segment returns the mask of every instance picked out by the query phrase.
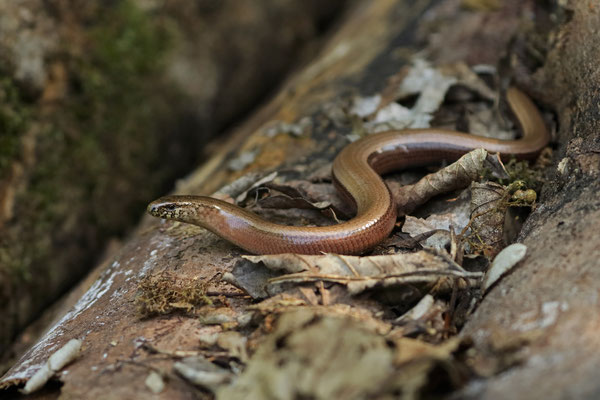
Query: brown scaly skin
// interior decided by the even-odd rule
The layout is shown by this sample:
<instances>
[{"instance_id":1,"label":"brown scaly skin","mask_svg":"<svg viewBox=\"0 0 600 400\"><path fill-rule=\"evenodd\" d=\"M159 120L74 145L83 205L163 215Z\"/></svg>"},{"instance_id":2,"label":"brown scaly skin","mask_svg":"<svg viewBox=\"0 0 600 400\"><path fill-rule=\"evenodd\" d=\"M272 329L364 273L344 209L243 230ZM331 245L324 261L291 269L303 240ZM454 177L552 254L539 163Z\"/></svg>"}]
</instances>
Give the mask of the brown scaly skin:
<instances>
[{"instance_id":1,"label":"brown scaly skin","mask_svg":"<svg viewBox=\"0 0 600 400\"><path fill-rule=\"evenodd\" d=\"M356 207L356 216L350 220L337 225L322 227L295 227L275 224L232 204L208 197L198 196L165 196L149 204L148 211L152 216L199 225L244 249L255 254L297 253L306 254L334 253L345 254L360 254L374 247L389 235L396 221L397 212L391 194L379 174L411 166L424 165L441 160L454 161L467 152L477 148L483 148L490 152L516 156L522 159L535 157L549 142L549 134L538 110L528 97L516 88L509 88L506 94L507 100L521 127L523 134L521 139L505 141L481 137L455 131L436 129L412 129L386 132L365 137L346 146L334 160L332 172L336 186Z\"/></svg>"}]
</instances>

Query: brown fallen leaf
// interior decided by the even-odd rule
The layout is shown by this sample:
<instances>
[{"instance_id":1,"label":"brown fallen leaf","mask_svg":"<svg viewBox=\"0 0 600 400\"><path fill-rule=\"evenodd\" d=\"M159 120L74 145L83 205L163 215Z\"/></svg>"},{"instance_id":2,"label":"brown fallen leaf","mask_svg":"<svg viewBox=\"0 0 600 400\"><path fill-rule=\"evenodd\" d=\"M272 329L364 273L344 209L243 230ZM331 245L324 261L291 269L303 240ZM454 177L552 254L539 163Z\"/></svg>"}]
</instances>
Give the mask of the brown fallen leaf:
<instances>
[{"instance_id":1,"label":"brown fallen leaf","mask_svg":"<svg viewBox=\"0 0 600 400\"><path fill-rule=\"evenodd\" d=\"M396 188L391 192L397 205L399 215L406 215L433 197L437 195L468 186L473 181L477 181L486 168L498 169L495 165L498 160L491 156L483 149L476 149L464 155L458 160L450 165L424 177L417 183Z\"/></svg>"},{"instance_id":2,"label":"brown fallen leaf","mask_svg":"<svg viewBox=\"0 0 600 400\"><path fill-rule=\"evenodd\" d=\"M201 356L197 356L193 357L188 357L179 362L176 362L172 368L187 381L210 391L214 391L223 385L225 385L232 381L235 375L230 371L215 364Z\"/></svg>"},{"instance_id":3,"label":"brown fallen leaf","mask_svg":"<svg viewBox=\"0 0 600 400\"><path fill-rule=\"evenodd\" d=\"M407 233L403 232L399 232L395 234L391 237L387 239L382 243L378 246L385 248L393 247L397 249L411 250L414 249L419 250L423 248L420 243L426 241L431 237L435 235L441 231L434 229L415 235L414 237Z\"/></svg>"},{"instance_id":4,"label":"brown fallen leaf","mask_svg":"<svg viewBox=\"0 0 600 400\"><path fill-rule=\"evenodd\" d=\"M301 398L325 399L348 398L365 398L389 377L394 369L394 351L388 345L384 337L367 329L358 322L348 318L319 316L309 309L303 309L293 312L285 313L278 319L275 330L262 342L248 363L243 373L229 386L222 386L217 392L217 399ZM345 373L340 375L342 369Z\"/></svg>"},{"instance_id":5,"label":"brown fallen leaf","mask_svg":"<svg viewBox=\"0 0 600 400\"><path fill-rule=\"evenodd\" d=\"M434 304L435 300L432 296L428 294L421 299L415 306L405 313L399 317L394 320L394 323L399 324L403 323L407 321L415 321L420 319L424 316L430 311Z\"/></svg>"},{"instance_id":6,"label":"brown fallen leaf","mask_svg":"<svg viewBox=\"0 0 600 400\"><path fill-rule=\"evenodd\" d=\"M456 355L464 349L464 343L457 338L438 345L427 344L416 340L401 338L393 340L367 327L360 321L346 317L322 315L312 307L285 313L278 318L273 331L260 344L241 375L230 385L219 385L216 390L217 399L300 398L323 399L396 398L401 393L401 398L409 400L423 398L424 393L432 394L442 386L450 388L460 386L463 382L464 371L469 371Z\"/></svg>"},{"instance_id":7,"label":"brown fallen leaf","mask_svg":"<svg viewBox=\"0 0 600 400\"><path fill-rule=\"evenodd\" d=\"M341 219L350 219L353 215L353 210L351 206L343 201L336 189L331 183L316 183L306 180L292 180L283 184L279 184L272 182L265 184L267 188L281 193L285 196L269 196L259 201L260 206L264 208L289 208L310 209L319 211L331 218L336 220Z\"/></svg>"},{"instance_id":8,"label":"brown fallen leaf","mask_svg":"<svg viewBox=\"0 0 600 400\"><path fill-rule=\"evenodd\" d=\"M449 247L451 239L450 229L455 228L460 231L468 224L469 219L462 216L455 218L456 214L450 213L434 214L424 219L410 216L406 216L405 221L402 227L403 232L405 232L416 238L422 235L429 234L429 237L422 242L423 247L434 249L442 251Z\"/></svg>"},{"instance_id":9,"label":"brown fallen leaf","mask_svg":"<svg viewBox=\"0 0 600 400\"><path fill-rule=\"evenodd\" d=\"M515 129L512 128L506 119L499 117L498 107L491 108L484 104L475 104L466 106L466 113L465 118L469 128L469 132L479 136L489 137L504 140L511 140L515 138Z\"/></svg>"},{"instance_id":10,"label":"brown fallen leaf","mask_svg":"<svg viewBox=\"0 0 600 400\"><path fill-rule=\"evenodd\" d=\"M247 260L257 263L261 262L271 269L288 273L269 280L269 285L276 285L284 283L300 283L320 281L333 282L346 285L350 293L356 294L371 288L405 284L434 283L443 277L463 278L468 283L481 277L481 273L472 273L465 270L444 254L429 250L424 250L412 253L401 253L392 255L372 256L367 257L345 256L334 254L320 255L310 255L288 254L253 256L242 256Z\"/></svg>"},{"instance_id":11,"label":"brown fallen leaf","mask_svg":"<svg viewBox=\"0 0 600 400\"><path fill-rule=\"evenodd\" d=\"M241 204L251 198L256 198L256 190L260 187L266 183L271 181L277 177L277 172L273 172L269 174L260 178L255 174L248 175L248 177L243 177L239 179L232 184L227 186L232 188L229 191L236 193L240 193L235 197L235 204Z\"/></svg>"},{"instance_id":12,"label":"brown fallen leaf","mask_svg":"<svg viewBox=\"0 0 600 400\"><path fill-rule=\"evenodd\" d=\"M515 243L503 249L494 259L491 266L486 273L482 282L482 292L487 292L489 288L520 261L524 258L527 248L524 244L519 243Z\"/></svg>"},{"instance_id":13,"label":"brown fallen leaf","mask_svg":"<svg viewBox=\"0 0 600 400\"><path fill-rule=\"evenodd\" d=\"M392 324L382 319L381 316L384 312L385 307L371 300L362 301L363 304L344 304L340 303L326 306L314 306L306 304L305 302L295 301L290 297L286 295L278 295L248 308L259 312L267 318L272 318L273 316L301 310L310 311L316 317L324 317L351 318L366 329L382 335L386 335L390 333L393 328ZM370 305L364 304L370 301Z\"/></svg>"},{"instance_id":14,"label":"brown fallen leaf","mask_svg":"<svg viewBox=\"0 0 600 400\"><path fill-rule=\"evenodd\" d=\"M418 338L426 341L430 343L439 343L447 337L447 330L444 317L448 312L448 305L446 301L439 300L435 300L432 295L427 294L412 308L393 321L394 328L386 337L391 340L398 340L399 338L408 337Z\"/></svg>"},{"instance_id":15,"label":"brown fallen leaf","mask_svg":"<svg viewBox=\"0 0 600 400\"><path fill-rule=\"evenodd\" d=\"M457 81L455 86L460 86L465 88L474 93L479 98L496 102L498 99L498 93L492 89L481 76L482 69L485 70L485 66L480 65L476 67L472 67L463 62L459 62L450 64L439 66L442 73L446 75L451 75L456 77ZM493 71L486 70L485 72L489 73Z\"/></svg>"}]
</instances>

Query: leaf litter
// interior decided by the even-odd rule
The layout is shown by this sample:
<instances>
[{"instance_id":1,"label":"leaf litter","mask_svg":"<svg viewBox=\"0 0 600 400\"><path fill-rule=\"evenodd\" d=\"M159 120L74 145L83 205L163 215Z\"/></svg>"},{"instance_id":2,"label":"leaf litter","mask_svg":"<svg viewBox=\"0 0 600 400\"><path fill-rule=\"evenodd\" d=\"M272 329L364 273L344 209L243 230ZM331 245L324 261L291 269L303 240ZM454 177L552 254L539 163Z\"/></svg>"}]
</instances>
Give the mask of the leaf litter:
<instances>
[{"instance_id":1,"label":"leaf litter","mask_svg":"<svg viewBox=\"0 0 600 400\"><path fill-rule=\"evenodd\" d=\"M238 362L225 367L199 355L177 363L175 370L188 381L214 393L217 398L237 399L282 398L388 398L419 399L443 386L448 390L460 387L468 377L493 374L506 366L486 362L488 355L474 353L468 340L453 337L476 306L483 293L520 260L515 253L524 253L522 244L500 255L483 279L486 268L472 269L467 261L476 256L490 261L505 245L505 217L510 207L533 207L535 202L528 185L514 182L516 166L521 176L532 177L528 169L511 161L509 171L498 157L479 149L466 154L457 161L411 184L388 182L402 218L394 235L371 255L360 257L326 254L313 256L293 254L245 256L221 278L240 289L257 302L244 310L250 314L243 329L251 329L247 341L233 340L233 345L220 347ZM464 65L452 65L434 72L419 64L422 80L410 78L414 87L392 82L381 94L355 100L351 110L355 118L364 119L361 130L369 132L385 127L428 126L449 89L459 85L497 104L497 95L474 73ZM251 185L235 200L264 215L273 210L298 209L321 214L335 222L352 214L333 190L328 173L321 167L315 180L281 180L272 174ZM474 128L492 125L491 136L504 137L512 130L504 120L496 124L497 115L486 107L469 109L466 122ZM243 328L232 318L212 321L227 330ZM397 100L415 94L419 94L413 108L404 110ZM416 69L401 72L405 79L416 73ZM421 207L427 201L434 205ZM489 178L502 183L487 182Z\"/></svg>"},{"instance_id":2,"label":"leaf litter","mask_svg":"<svg viewBox=\"0 0 600 400\"><path fill-rule=\"evenodd\" d=\"M404 217L397 226L396 235L380 250L395 253L354 257L329 254L310 256L291 254L267 256L244 256L231 271L223 273L219 279L240 289L255 301L242 309L231 307L226 299L210 297L202 283L164 274L147 276L139 285L138 303L142 317L179 312L193 315L202 325L213 325L218 329L194 350L158 351L148 344L146 351L175 359L173 372L192 384L226 399L293 398L387 398L420 399L442 388L447 391L460 387L470 376L490 376L505 366L489 365L485 356L473 352L468 341L453 337L484 292L521 259L525 247L511 247L497 256L490 271L472 270L463 265L463 250L492 259L503 247L501 238L506 210L513 206L535 206L527 185L510 187L509 175L499 159L482 150L474 150L454 163L410 185L399 186L390 181L390 187ZM352 112L363 121L361 133L376 131L382 127L429 126L449 90L459 85L488 100L496 101L496 96L474 72L459 64L436 69L417 60L413 69L401 71L379 95L355 100ZM248 204L263 210L270 208L299 208L326 214L332 220L348 218L349 214L328 184L321 183L329 177L321 172L319 181L290 181L283 183L273 174L243 178L223 190L219 197L240 204ZM495 117L488 110L471 109L468 119L470 125L486 124ZM441 194L463 188L476 181L494 176L509 187L487 182L473 185L450 199L438 199ZM432 199L444 211L420 215L421 204ZM162 380L148 374L146 385L157 393L163 390ZM419 95L411 109L401 105L398 100ZM523 175L529 171L520 164Z\"/></svg>"},{"instance_id":3,"label":"leaf litter","mask_svg":"<svg viewBox=\"0 0 600 400\"><path fill-rule=\"evenodd\" d=\"M435 391L441 381L449 388L457 388L470 376L481 374L488 376L505 365L486 364L486 355L473 353L468 342L454 337L485 291L521 259L517 256L525 251L523 245L514 245L498 255L484 279L485 268L473 270L463 266L464 257L491 259L505 246L505 217L510 207L530 207L536 204L528 185L514 182L516 166L522 176L532 176L528 169L511 161L509 171L498 157L479 149L466 154L457 161L411 184L398 185L394 179L388 182L402 217L394 236L371 255L360 257L326 254L313 256L293 254L245 256L223 278L245 292L258 302L245 310L258 314L253 318L258 324L247 343L250 354L241 372L230 375L221 370L225 384L188 379L215 393L218 398L384 398L400 392L403 399L422 399L429 390ZM433 73L420 63L422 84L411 78L414 87L394 83L379 95L355 100L351 110L355 117L364 119L363 130L376 132L380 126L428 126L448 90L460 84L485 99L497 102L497 97L478 76L464 65L452 65ZM264 179L237 199L251 204L256 210L292 208L317 211L334 220L348 218L350 214L327 182L331 176L320 171L318 181ZM496 126L497 115L486 107L470 108L466 120L474 128L492 125L491 136L504 137L513 130L502 120ZM419 94L413 109L402 109L396 100L414 94ZM422 204L433 199L434 206L423 215ZM416 69L402 72L404 78L413 76ZM449 199L439 196L449 192L455 193ZM486 182L488 178L502 183Z\"/></svg>"}]
</instances>

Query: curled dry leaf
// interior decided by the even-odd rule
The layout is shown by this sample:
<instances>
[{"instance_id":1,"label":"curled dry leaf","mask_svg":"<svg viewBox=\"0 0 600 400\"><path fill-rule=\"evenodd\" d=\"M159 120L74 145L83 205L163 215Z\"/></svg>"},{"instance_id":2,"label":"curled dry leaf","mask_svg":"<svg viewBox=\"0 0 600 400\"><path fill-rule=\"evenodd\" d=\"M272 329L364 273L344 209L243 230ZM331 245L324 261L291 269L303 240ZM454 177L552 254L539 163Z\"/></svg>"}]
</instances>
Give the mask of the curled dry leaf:
<instances>
[{"instance_id":1,"label":"curled dry leaf","mask_svg":"<svg viewBox=\"0 0 600 400\"><path fill-rule=\"evenodd\" d=\"M219 347L227 352L229 357L234 357L238 359L243 362L246 362L248 359L248 355L246 349L247 337L238 332L234 331L226 331L228 332L223 332L218 335L216 343Z\"/></svg>"},{"instance_id":2,"label":"curled dry leaf","mask_svg":"<svg viewBox=\"0 0 600 400\"><path fill-rule=\"evenodd\" d=\"M213 392L223 385L225 385L232 381L235 375L227 369L220 367L201 356L195 357L188 357L179 362L176 362L173 367L176 372L186 380L191 383Z\"/></svg>"},{"instance_id":3,"label":"curled dry leaf","mask_svg":"<svg viewBox=\"0 0 600 400\"><path fill-rule=\"evenodd\" d=\"M330 200L338 198L333 192L334 188L329 184L316 184L305 181L292 181L285 185L281 185L271 182L264 185L267 188L284 194L282 195L273 195L259 200L259 205L264 208L269 208L286 209L290 208L314 210L324 212L333 212L332 216L343 219L347 219L351 217L351 213L349 209L340 204L335 204Z\"/></svg>"},{"instance_id":4,"label":"curled dry leaf","mask_svg":"<svg viewBox=\"0 0 600 400\"><path fill-rule=\"evenodd\" d=\"M236 182L241 181L246 184L245 188L243 190L240 186L243 184L238 184L238 192L243 191L235 198L235 203L238 204L243 202L249 197L251 193L254 193L254 190L259 187L270 181L274 180L277 176L277 172L273 172L257 180L255 179L252 183L248 185L247 181L243 180L243 178L238 179ZM253 178L256 175L252 175ZM232 186L233 185L227 185Z\"/></svg>"},{"instance_id":5,"label":"curled dry leaf","mask_svg":"<svg viewBox=\"0 0 600 400\"><path fill-rule=\"evenodd\" d=\"M468 111L466 117L470 132L475 135L494 138L504 140L510 140L515 138L515 131L507 121L498 117L498 108L492 108L483 104L476 104L467 107Z\"/></svg>"},{"instance_id":6,"label":"curled dry leaf","mask_svg":"<svg viewBox=\"0 0 600 400\"><path fill-rule=\"evenodd\" d=\"M423 317L429 310L433 306L434 302L434 297L428 294L422 298L414 307L407 312L396 319L393 323L401 323L405 321L412 320L417 320Z\"/></svg>"},{"instance_id":7,"label":"curled dry leaf","mask_svg":"<svg viewBox=\"0 0 600 400\"><path fill-rule=\"evenodd\" d=\"M450 75L455 76L457 80L456 84L463 86L474 92L483 99L493 101L497 100L497 93L493 90L490 87L479 75L481 73L495 74L496 72L492 66L492 70L485 70L480 64L478 68L473 68L463 62L455 63L441 66L440 69L445 75Z\"/></svg>"},{"instance_id":8,"label":"curled dry leaf","mask_svg":"<svg viewBox=\"0 0 600 400\"><path fill-rule=\"evenodd\" d=\"M403 186L393 191L393 196L398 208L399 215L404 215L410 212L433 197L440 194L468 186L473 181L478 179L483 172L488 154L484 149L476 149L464 155L458 160L452 164L434 173L427 175L418 182L412 185Z\"/></svg>"},{"instance_id":9,"label":"curled dry leaf","mask_svg":"<svg viewBox=\"0 0 600 400\"><path fill-rule=\"evenodd\" d=\"M402 225L402 233L395 235L395 237L403 233L411 237L425 248L436 249L440 251L447 251L452 245L452 230L459 231L468 225L470 216L470 192L467 190L462 190L458 196L450 199L446 198L438 199L428 202L422 210L422 214L430 214L425 218L419 218L411 216L406 216ZM452 258L457 260L455 251ZM403 240L410 245L410 240Z\"/></svg>"},{"instance_id":10,"label":"curled dry leaf","mask_svg":"<svg viewBox=\"0 0 600 400\"><path fill-rule=\"evenodd\" d=\"M292 282L300 283L315 281L325 281L338 283L346 285L351 294L356 294L373 287L435 282L442 277L463 278L467 281L472 278L479 278L482 274L468 272L451 260L447 255L428 250L423 250L418 252L390 255L364 257L344 256L335 254L319 255L307 255L289 254L254 256L242 256L248 260L257 263L261 262L270 269L287 272L288 274L269 280L270 285Z\"/></svg>"},{"instance_id":11,"label":"curled dry leaf","mask_svg":"<svg viewBox=\"0 0 600 400\"><path fill-rule=\"evenodd\" d=\"M394 327L387 336L389 340L395 340L405 337L412 337L421 339L433 343L438 343L447 338L448 330L448 326L445 320L445 316L450 312L448 302L440 300L435 300L434 297L428 294L421 299L413 308L393 321Z\"/></svg>"},{"instance_id":12,"label":"curled dry leaf","mask_svg":"<svg viewBox=\"0 0 600 400\"><path fill-rule=\"evenodd\" d=\"M248 307L259 312L263 315L279 315L300 310L312 313L315 318L333 317L340 318L350 318L357 322L362 327L367 330L375 332L382 335L387 335L393 328L391 323L384 321L381 317L386 311L383 306L372 301L360 299L356 296L352 297L355 303L351 304L338 303L325 306L321 305L316 306L310 305L299 299L283 293Z\"/></svg>"},{"instance_id":13,"label":"curled dry leaf","mask_svg":"<svg viewBox=\"0 0 600 400\"><path fill-rule=\"evenodd\" d=\"M481 98L493 101L497 99L497 94L468 66L464 62L433 67L425 60L417 57L411 67L402 69L399 73L390 78L387 85L380 94L374 96L355 99L350 113L360 118L371 119L363 125L370 132L377 132L387 129L398 129L424 127L429 127L434 113L438 110L446 97L448 90L455 85L460 85L474 92ZM396 102L417 94L419 95L414 106L410 109L402 106Z\"/></svg>"},{"instance_id":14,"label":"curled dry leaf","mask_svg":"<svg viewBox=\"0 0 600 400\"><path fill-rule=\"evenodd\" d=\"M485 275L482 284L482 291L485 292L503 275L515 266L520 261L524 258L527 248L524 244L519 243L515 243L503 249L495 258L490 268Z\"/></svg>"},{"instance_id":15,"label":"curled dry leaf","mask_svg":"<svg viewBox=\"0 0 600 400\"><path fill-rule=\"evenodd\" d=\"M351 218L353 211L351 207L342 201L333 185L329 183L316 183L306 180L294 180L288 181L284 184L274 182L270 177L274 177L272 174L257 182L250 188L237 198L237 204L242 205L259 206L263 211L266 209L301 209L318 211L325 215L329 218L334 220ZM266 193L270 194L265 197Z\"/></svg>"}]
</instances>

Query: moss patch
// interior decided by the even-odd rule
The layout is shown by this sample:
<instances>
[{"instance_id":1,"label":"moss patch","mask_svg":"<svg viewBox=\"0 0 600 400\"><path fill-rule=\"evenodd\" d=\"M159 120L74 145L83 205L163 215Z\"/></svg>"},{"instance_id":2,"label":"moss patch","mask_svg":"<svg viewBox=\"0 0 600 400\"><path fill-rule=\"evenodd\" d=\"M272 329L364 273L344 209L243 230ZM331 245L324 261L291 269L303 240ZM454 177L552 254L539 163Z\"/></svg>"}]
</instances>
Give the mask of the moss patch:
<instances>
[{"instance_id":1,"label":"moss patch","mask_svg":"<svg viewBox=\"0 0 600 400\"><path fill-rule=\"evenodd\" d=\"M138 286L138 294L136 298L136 303L138 307L138 311L142 317L148 317L153 315L166 314L178 311L190 312L197 306L208 305L212 305L212 301L207 296L207 283L196 278L192 279L182 279L173 274L163 272L142 278Z\"/></svg>"},{"instance_id":2,"label":"moss patch","mask_svg":"<svg viewBox=\"0 0 600 400\"><path fill-rule=\"evenodd\" d=\"M0 332L0 348L42 307L79 279L89 268L108 237L120 235L137 221L145 209L145 203L164 189L165 185L173 176L173 168L161 169L160 175L152 173L166 157L161 153L164 136L159 133L161 119L174 108L173 100L180 96L160 80L170 36L162 23L138 9L129 1L119 1L99 8L99 12L86 21L85 30L75 33L82 39L85 49L70 47L82 45L65 41L61 60L67 71L67 95L57 104L49 105L25 103L10 78L0 75L0 179L5 179L13 161L19 157L23 134L35 122L35 165L26 171L26 189L16 197L13 220L8 222L0 239L0 311L10 320ZM18 296L26 291L28 296Z\"/></svg>"},{"instance_id":3,"label":"moss patch","mask_svg":"<svg viewBox=\"0 0 600 400\"><path fill-rule=\"evenodd\" d=\"M84 59L77 60L73 69L76 75L74 85L77 89L72 106L78 135L71 150L77 163L87 165L88 175L95 178L88 182L88 194L92 200L93 209L92 214L93 222L111 234L121 232L125 220L131 225L139 216L146 200L159 190L164 176L148 176L160 157L160 135L156 134L157 122L168 107L156 93L169 92L164 88L158 87L152 81L162 67L162 61L168 47L169 37L166 30L128 2L123 2L102 16L90 34L91 53ZM114 201L127 196L132 199L117 207ZM110 208L113 214L108 214Z\"/></svg>"},{"instance_id":4,"label":"moss patch","mask_svg":"<svg viewBox=\"0 0 600 400\"><path fill-rule=\"evenodd\" d=\"M27 128L27 123L29 116L28 107L23 101L18 89L9 78L3 75L0 68L0 180L6 179L8 171L12 163L20 152L20 138Z\"/></svg>"}]
</instances>

